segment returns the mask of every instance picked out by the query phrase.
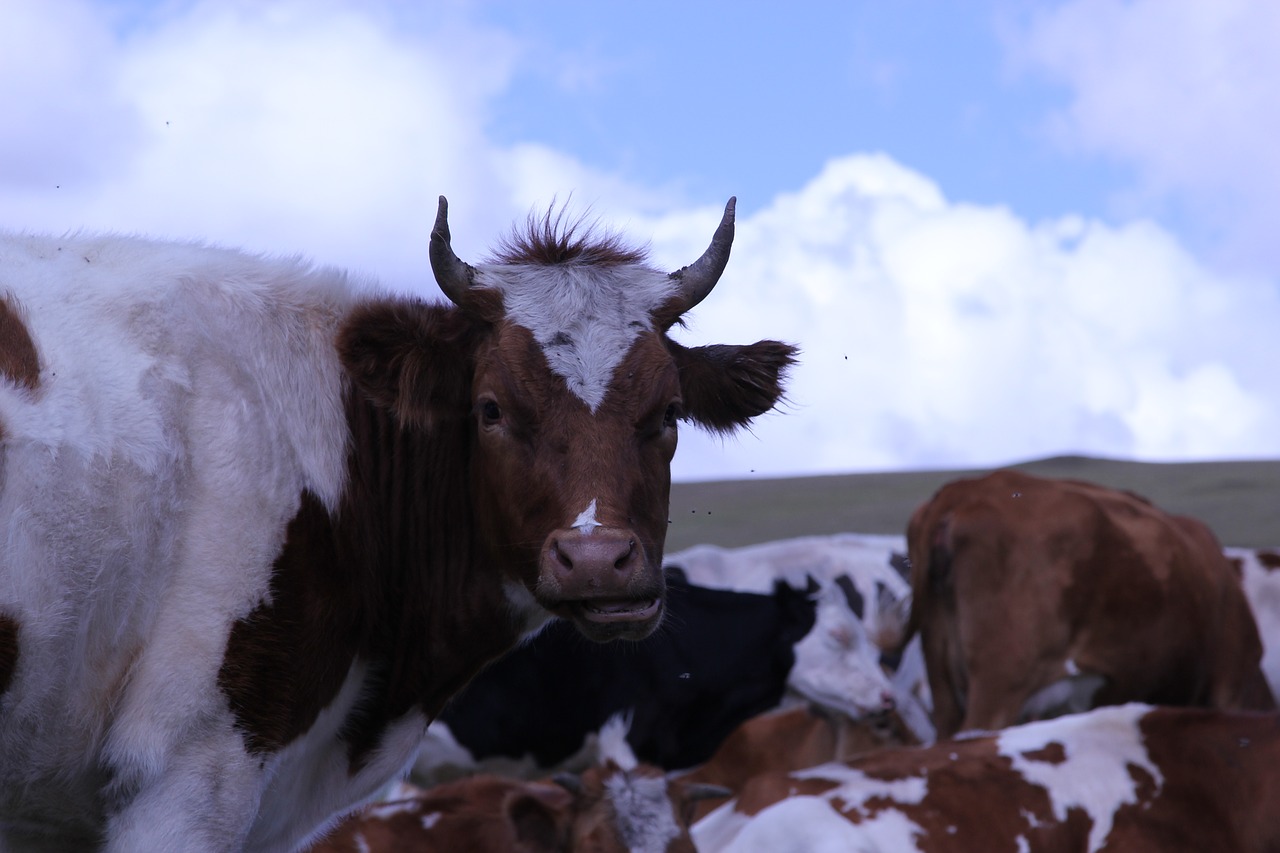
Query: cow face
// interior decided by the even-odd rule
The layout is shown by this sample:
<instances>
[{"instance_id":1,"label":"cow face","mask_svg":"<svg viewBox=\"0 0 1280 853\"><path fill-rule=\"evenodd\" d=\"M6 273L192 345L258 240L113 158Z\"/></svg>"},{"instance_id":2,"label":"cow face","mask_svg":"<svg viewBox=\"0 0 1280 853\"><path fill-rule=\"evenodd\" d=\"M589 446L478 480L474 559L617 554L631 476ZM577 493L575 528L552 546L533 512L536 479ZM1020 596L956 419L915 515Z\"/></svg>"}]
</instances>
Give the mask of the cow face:
<instances>
[{"instance_id":1,"label":"cow face","mask_svg":"<svg viewBox=\"0 0 1280 853\"><path fill-rule=\"evenodd\" d=\"M508 243L495 262L472 268L451 251L444 199L432 237L432 263L438 282L467 326L447 353L432 322L405 317L409 333L372 360L386 366L352 371L357 382L409 420L424 425L461 415L471 419L468 466L473 522L487 560L500 566L508 583L508 599L532 610L531 623L549 614L571 619L586 637L599 641L644 638L661 622L664 592L661 562L667 524L671 464L681 418L727 432L774 406L782 393L781 380L796 351L773 341L742 347L683 348L666 337L668 327L709 292L727 261L733 226L732 200L709 251L696 263L670 276L643 265L643 256L612 241L575 240L549 217ZM457 388L436 375L456 369ZM441 308L418 306L426 315Z\"/></svg>"}]
</instances>

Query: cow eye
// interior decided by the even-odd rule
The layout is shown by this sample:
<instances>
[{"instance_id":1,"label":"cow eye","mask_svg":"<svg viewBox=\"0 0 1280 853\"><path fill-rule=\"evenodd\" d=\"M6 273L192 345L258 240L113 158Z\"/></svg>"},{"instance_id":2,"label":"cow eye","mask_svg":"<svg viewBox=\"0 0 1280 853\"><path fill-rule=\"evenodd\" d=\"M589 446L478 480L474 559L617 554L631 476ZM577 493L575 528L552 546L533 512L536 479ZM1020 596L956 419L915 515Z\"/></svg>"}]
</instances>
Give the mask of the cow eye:
<instances>
[{"instance_id":1,"label":"cow eye","mask_svg":"<svg viewBox=\"0 0 1280 853\"><path fill-rule=\"evenodd\" d=\"M677 403L673 402L667 408L664 414L663 423L663 428L675 428L680 417L681 413L681 406Z\"/></svg>"},{"instance_id":2,"label":"cow eye","mask_svg":"<svg viewBox=\"0 0 1280 853\"><path fill-rule=\"evenodd\" d=\"M496 401L490 398L480 401L478 407L481 423L487 426L491 426L496 424L501 421L503 415L501 408Z\"/></svg>"}]
</instances>

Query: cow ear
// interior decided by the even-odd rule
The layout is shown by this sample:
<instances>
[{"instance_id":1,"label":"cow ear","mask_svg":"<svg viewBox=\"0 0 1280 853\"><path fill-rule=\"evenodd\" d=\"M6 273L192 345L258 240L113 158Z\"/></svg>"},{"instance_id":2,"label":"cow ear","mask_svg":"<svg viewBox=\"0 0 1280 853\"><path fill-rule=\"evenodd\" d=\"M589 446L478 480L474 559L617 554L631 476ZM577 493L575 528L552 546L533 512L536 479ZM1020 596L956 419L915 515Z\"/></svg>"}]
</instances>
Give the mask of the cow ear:
<instances>
[{"instance_id":1,"label":"cow ear","mask_svg":"<svg viewBox=\"0 0 1280 853\"><path fill-rule=\"evenodd\" d=\"M374 404L392 411L403 424L427 428L438 417L469 407L470 361L481 326L475 319L452 306L430 304L411 300L380 300L355 308L339 332L337 346L342 364L356 389Z\"/></svg>"},{"instance_id":2,"label":"cow ear","mask_svg":"<svg viewBox=\"0 0 1280 853\"><path fill-rule=\"evenodd\" d=\"M721 345L687 348L668 340L668 345L679 371L685 417L702 427L716 432L727 433L746 425L751 419L773 408L782 399L786 372L796 362L797 348L775 341L763 341L743 346Z\"/></svg>"},{"instance_id":3,"label":"cow ear","mask_svg":"<svg viewBox=\"0 0 1280 853\"><path fill-rule=\"evenodd\" d=\"M521 845L520 850L553 852L562 849L572 805L572 795L563 789L552 786L532 783L523 790L508 797L504 804L505 815L515 838Z\"/></svg>"}]
</instances>

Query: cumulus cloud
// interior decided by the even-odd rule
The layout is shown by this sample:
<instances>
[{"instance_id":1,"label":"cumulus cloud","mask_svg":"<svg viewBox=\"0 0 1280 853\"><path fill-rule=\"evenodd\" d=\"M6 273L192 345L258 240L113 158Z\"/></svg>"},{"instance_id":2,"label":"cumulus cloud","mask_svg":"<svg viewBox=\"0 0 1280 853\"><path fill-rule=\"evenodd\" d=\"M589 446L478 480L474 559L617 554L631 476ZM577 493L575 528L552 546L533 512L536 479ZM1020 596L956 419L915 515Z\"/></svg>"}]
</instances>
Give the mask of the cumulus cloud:
<instances>
[{"instance_id":1,"label":"cumulus cloud","mask_svg":"<svg viewBox=\"0 0 1280 853\"><path fill-rule=\"evenodd\" d=\"M1280 51L1276 51L1276 34L1280 32L1280 5L1268 0L1133 0L1074 0L1040 12L1012 30L1009 45L1017 65L1042 72L1068 86L1069 104L1049 120L1052 133L1069 149L1106 156L1134 168L1138 182L1116 200L1120 212L1161 211L1187 220L1202 233L1220 261L1273 274L1280 272L1280 242L1273 236L1280 217L1280 77Z\"/></svg>"},{"instance_id":2,"label":"cumulus cloud","mask_svg":"<svg viewBox=\"0 0 1280 853\"><path fill-rule=\"evenodd\" d=\"M799 193L779 197L765 210L741 223L729 272L692 323L697 338L722 340L775 336L798 342L805 352L792 382L790 414L768 416L748 438L725 445L684 433L680 474L693 479L718 473L701 465L702 446L714 447L740 475L995 464L1067 451L1146 459L1273 456L1280 448L1274 429L1278 383L1268 372L1269 328L1280 305L1267 283L1218 275L1200 265L1165 231L1144 221L1118 227L1072 217L1032 225L1004 209L952 203L931 182L881 154L835 159ZM727 467L723 457L709 456L719 473ZM701 233L711 233L709 210Z\"/></svg>"},{"instance_id":3,"label":"cumulus cloud","mask_svg":"<svg viewBox=\"0 0 1280 853\"><path fill-rule=\"evenodd\" d=\"M1267 343L1280 306L1268 282L1216 273L1200 264L1166 231L1143 219L1119 226L1073 217L1031 224L1004 208L956 204L930 179L881 154L837 157L803 187L772 199L743 199L733 257L722 283L675 334L688 344L784 339L803 347L786 411L761 418L752 435L722 440L684 429L674 475L682 479L992 464L1068 451L1153 459L1278 455L1277 390ZM196 2L164 7L125 26L94 5L57 0L20 6L0 30L0 106L12 120L0 124L0 225L58 232L82 227L198 238L271 252L298 252L377 275L391 286L433 294L425 252L437 192L449 194L455 245L463 257L479 258L512 221L558 197L651 245L655 264L670 270L687 264L706 248L724 199L689 205L669 186L640 186L586 166L572 153L530 141L498 145L487 134L488 111L522 66L525 48L514 35L468 22L464 8L444 3L429 27L405 18L405 4Z\"/></svg>"},{"instance_id":4,"label":"cumulus cloud","mask_svg":"<svg viewBox=\"0 0 1280 853\"><path fill-rule=\"evenodd\" d=\"M305 252L323 260L376 270L404 285L422 281L426 240L439 192L458 199L459 249L479 251L483 238L511 220L509 194L495 176L494 160L502 155L483 135L486 99L505 85L519 49L506 35L461 24L408 29L375 4L361 8L303 3L196 3L124 31L97 7L60 0L49 5L27 4L18 28L4 27L0 72L6 82L6 114L27 120L6 123L0 141L9 168L1 174L0 218L13 225L62 231L81 227L210 239L260 250ZM38 74L23 66L29 57L37 59ZM498 200L481 207L470 199Z\"/></svg>"}]
</instances>

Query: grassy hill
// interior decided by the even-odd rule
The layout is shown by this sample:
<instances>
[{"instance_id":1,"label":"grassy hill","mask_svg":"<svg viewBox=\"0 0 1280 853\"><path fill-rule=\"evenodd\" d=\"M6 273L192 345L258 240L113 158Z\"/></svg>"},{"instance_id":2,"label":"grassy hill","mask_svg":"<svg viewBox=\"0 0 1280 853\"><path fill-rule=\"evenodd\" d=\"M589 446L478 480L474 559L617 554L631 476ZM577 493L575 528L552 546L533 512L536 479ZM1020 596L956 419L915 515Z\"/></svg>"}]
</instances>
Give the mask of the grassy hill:
<instances>
[{"instance_id":1,"label":"grassy hill","mask_svg":"<svg viewBox=\"0 0 1280 853\"><path fill-rule=\"evenodd\" d=\"M672 552L701 542L733 547L795 536L838 533L904 533L909 515L939 487L950 480L978 475L984 471L931 471L673 484L667 551ZM1208 523L1226 545L1249 547L1280 546L1280 461L1187 463L1144 463L1066 456L1008 466L1043 476L1076 478L1137 492L1167 511L1194 516Z\"/></svg>"}]
</instances>

